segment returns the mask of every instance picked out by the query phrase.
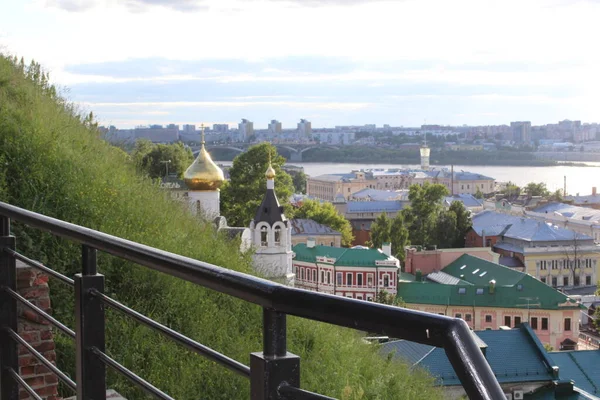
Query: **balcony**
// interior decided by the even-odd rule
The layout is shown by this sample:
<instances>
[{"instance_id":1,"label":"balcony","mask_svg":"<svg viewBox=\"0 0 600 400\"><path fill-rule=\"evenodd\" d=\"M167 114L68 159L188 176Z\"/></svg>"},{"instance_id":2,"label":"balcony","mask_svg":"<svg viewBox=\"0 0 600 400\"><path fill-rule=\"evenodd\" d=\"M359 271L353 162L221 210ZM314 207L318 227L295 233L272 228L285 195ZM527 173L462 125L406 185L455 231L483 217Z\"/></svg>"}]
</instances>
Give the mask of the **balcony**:
<instances>
[{"instance_id":1,"label":"balcony","mask_svg":"<svg viewBox=\"0 0 600 400\"><path fill-rule=\"evenodd\" d=\"M38 214L0 202L0 364L0 400L18 400L20 387L35 399L41 399L18 374L18 344L22 345L53 372L65 386L75 391L79 400L105 398L107 367L117 371L153 397L161 399L173 399L169 395L129 370L105 353L105 307L109 307L158 332L189 350L214 362L250 380L251 400L306 399L330 399L330 397L302 390L300 378L300 357L288 352L286 338L286 315L291 315L380 335L401 338L438 347L443 347L470 399L505 399L503 392L465 322L461 320L417 311L297 289L171 253ZM251 354L250 366L245 365L151 319L107 296L104 291L104 276L97 272L96 251L101 251L201 286L259 305L263 308L263 350ZM69 328L21 296L16 291L16 260L43 271L74 288L76 323L75 329ZM18 238L10 235L11 219L79 244L81 248L81 271L71 279L15 251ZM17 307L20 303L74 340L76 347L76 379L72 380L51 363L17 334Z\"/></svg>"}]
</instances>

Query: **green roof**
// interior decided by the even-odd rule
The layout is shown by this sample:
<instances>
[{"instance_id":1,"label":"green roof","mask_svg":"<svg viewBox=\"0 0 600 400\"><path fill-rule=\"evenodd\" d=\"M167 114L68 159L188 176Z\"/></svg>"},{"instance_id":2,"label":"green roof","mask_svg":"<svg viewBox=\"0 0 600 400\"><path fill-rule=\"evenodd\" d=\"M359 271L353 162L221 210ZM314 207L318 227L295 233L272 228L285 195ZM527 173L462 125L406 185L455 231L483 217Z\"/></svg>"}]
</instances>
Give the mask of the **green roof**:
<instances>
[{"instance_id":1,"label":"green roof","mask_svg":"<svg viewBox=\"0 0 600 400\"><path fill-rule=\"evenodd\" d=\"M598 368L600 361L600 351L596 350L582 350L578 351L573 351L551 352L549 355L559 367L560 377L563 379L573 380L576 386L596 396L600 396L600 371Z\"/></svg>"},{"instance_id":2,"label":"green roof","mask_svg":"<svg viewBox=\"0 0 600 400\"><path fill-rule=\"evenodd\" d=\"M299 243L292 248L295 254L294 260L315 263L317 262L317 257L325 257L334 259L333 265L338 266L349 266L376 267L376 261L394 260L394 258L390 257L379 250L360 246L349 248L342 248L320 245L316 245L310 248L306 246L306 243Z\"/></svg>"},{"instance_id":3,"label":"green roof","mask_svg":"<svg viewBox=\"0 0 600 400\"><path fill-rule=\"evenodd\" d=\"M562 293L545 284L529 275L470 255L465 254L441 271L467 282L456 284L447 284L435 283L425 279L421 282L409 282L403 281L398 283L398 296L407 303L441 305L465 306L500 307L531 309L564 309L583 307ZM496 280L495 288L491 291L490 280Z\"/></svg>"}]
</instances>

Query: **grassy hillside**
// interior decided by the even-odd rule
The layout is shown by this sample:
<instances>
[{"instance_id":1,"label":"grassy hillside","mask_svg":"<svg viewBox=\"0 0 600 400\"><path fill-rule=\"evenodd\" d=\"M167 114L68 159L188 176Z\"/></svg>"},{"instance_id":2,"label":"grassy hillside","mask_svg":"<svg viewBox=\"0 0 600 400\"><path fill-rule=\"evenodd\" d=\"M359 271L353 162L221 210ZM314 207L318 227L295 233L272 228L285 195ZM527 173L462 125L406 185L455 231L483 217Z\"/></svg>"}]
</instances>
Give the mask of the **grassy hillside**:
<instances>
[{"instance_id":1,"label":"grassy hillside","mask_svg":"<svg viewBox=\"0 0 600 400\"><path fill-rule=\"evenodd\" d=\"M240 255L232 244L215 235L210 226L203 226L170 201L150 180L139 175L124 152L98 139L92 122L79 116L76 109L56 95L38 66L25 67L13 60L0 55L0 200L34 211L163 249L244 272L251 272L248 259ZM104 255L99 255L99 269L107 278L107 292L124 303L248 365L250 352L261 350L261 311L258 307ZM362 344L356 332L306 320L289 318L289 351L302 356L302 387L344 399L431 399L439 397L437 389L430 388L431 380L422 374L409 375L405 366L380 358L372 347ZM198 356L182 349L136 323L109 312L107 327L107 345L109 353L128 367L178 399L249 399L249 382ZM80 247L16 224L18 250L70 275L79 270ZM73 327L72 290L52 280L51 287L54 311L58 318ZM69 339L57 334L60 367L72 374L74 365L73 345ZM108 384L130 399L145 398L143 394L130 386L125 380L111 373Z\"/></svg>"}]
</instances>

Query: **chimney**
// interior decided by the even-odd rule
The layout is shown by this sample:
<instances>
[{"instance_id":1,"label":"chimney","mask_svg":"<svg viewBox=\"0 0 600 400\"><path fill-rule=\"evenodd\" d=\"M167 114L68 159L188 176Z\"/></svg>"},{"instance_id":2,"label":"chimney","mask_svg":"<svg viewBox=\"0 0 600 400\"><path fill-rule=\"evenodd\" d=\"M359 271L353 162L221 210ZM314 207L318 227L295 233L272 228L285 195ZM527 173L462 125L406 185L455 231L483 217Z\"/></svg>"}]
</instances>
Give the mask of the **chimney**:
<instances>
[{"instance_id":1,"label":"chimney","mask_svg":"<svg viewBox=\"0 0 600 400\"><path fill-rule=\"evenodd\" d=\"M391 249L391 243L387 242L386 242L382 244L382 249L381 249L383 253L389 256L393 255L392 254Z\"/></svg>"},{"instance_id":2,"label":"chimney","mask_svg":"<svg viewBox=\"0 0 600 400\"><path fill-rule=\"evenodd\" d=\"M307 241L307 248L314 248L316 243L314 238L308 238Z\"/></svg>"},{"instance_id":3,"label":"chimney","mask_svg":"<svg viewBox=\"0 0 600 400\"><path fill-rule=\"evenodd\" d=\"M597 195L597 187L592 187L592 195L595 196Z\"/></svg>"},{"instance_id":4,"label":"chimney","mask_svg":"<svg viewBox=\"0 0 600 400\"><path fill-rule=\"evenodd\" d=\"M489 281L489 292L490 294L494 294L495 293L495 289L496 281L492 279L492 280Z\"/></svg>"}]
</instances>

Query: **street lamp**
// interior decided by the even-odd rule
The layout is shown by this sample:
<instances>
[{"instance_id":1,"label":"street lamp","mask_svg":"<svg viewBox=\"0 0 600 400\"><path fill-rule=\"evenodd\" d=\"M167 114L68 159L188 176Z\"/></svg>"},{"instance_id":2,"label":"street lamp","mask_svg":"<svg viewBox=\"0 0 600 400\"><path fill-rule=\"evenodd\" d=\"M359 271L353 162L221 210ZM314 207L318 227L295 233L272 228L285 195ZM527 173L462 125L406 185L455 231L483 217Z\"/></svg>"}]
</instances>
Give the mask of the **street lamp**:
<instances>
[{"instance_id":1,"label":"street lamp","mask_svg":"<svg viewBox=\"0 0 600 400\"><path fill-rule=\"evenodd\" d=\"M160 163L164 163L166 166L166 173L165 178L168 178L169 173L169 169L168 165L172 162L171 160L167 160L165 161L160 161Z\"/></svg>"}]
</instances>

